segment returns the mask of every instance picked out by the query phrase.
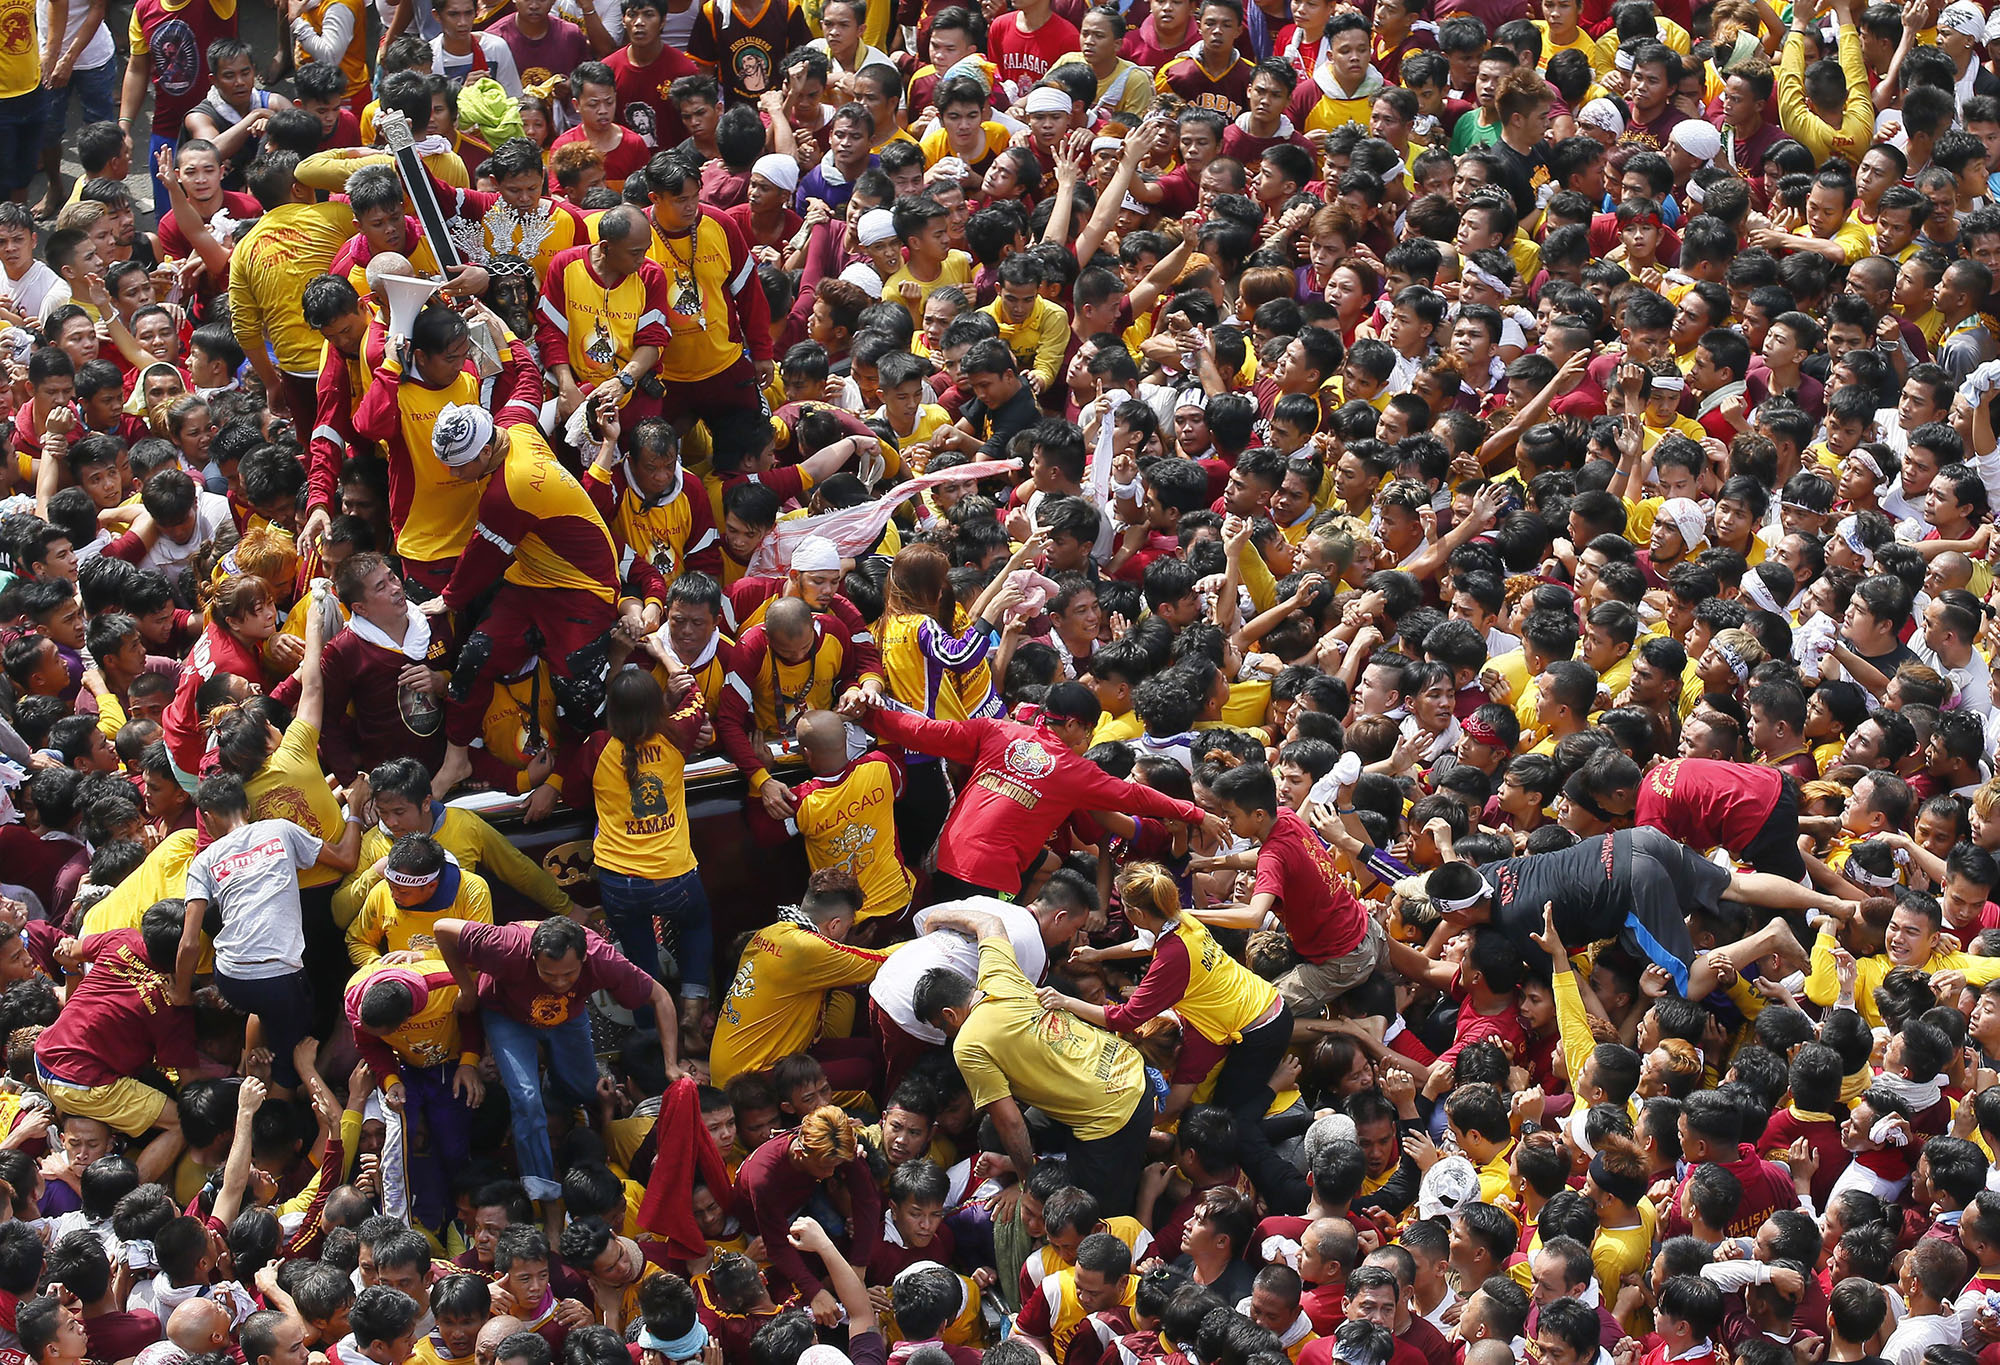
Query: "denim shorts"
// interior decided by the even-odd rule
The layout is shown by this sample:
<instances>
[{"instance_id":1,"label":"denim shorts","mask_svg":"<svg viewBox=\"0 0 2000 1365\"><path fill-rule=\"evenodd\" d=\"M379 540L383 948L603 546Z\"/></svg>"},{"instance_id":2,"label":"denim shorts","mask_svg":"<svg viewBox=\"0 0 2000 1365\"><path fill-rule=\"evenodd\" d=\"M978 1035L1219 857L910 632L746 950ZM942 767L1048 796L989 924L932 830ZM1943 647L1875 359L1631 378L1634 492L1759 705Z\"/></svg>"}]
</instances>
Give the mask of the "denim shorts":
<instances>
[{"instance_id":1,"label":"denim shorts","mask_svg":"<svg viewBox=\"0 0 2000 1365\"><path fill-rule=\"evenodd\" d=\"M81 100L83 123L108 121L116 116L120 69L116 57L94 68L74 70L67 86L57 89L45 88L45 121L42 130L42 148L46 150L60 147L64 136L70 105L73 98Z\"/></svg>"}]
</instances>

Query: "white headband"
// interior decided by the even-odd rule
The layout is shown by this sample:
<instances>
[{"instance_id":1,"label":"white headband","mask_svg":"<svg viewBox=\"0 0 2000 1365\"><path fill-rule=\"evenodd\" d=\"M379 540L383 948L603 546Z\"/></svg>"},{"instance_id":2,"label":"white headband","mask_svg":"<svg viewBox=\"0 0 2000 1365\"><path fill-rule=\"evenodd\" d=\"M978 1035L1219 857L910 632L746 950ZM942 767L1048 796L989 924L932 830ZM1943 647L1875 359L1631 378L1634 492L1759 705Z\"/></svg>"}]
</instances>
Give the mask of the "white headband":
<instances>
[{"instance_id":1,"label":"white headband","mask_svg":"<svg viewBox=\"0 0 2000 1365\"><path fill-rule=\"evenodd\" d=\"M1778 614L1783 614L1765 583L1757 570L1750 570L1741 581L1742 590L1763 610Z\"/></svg>"},{"instance_id":2,"label":"white headband","mask_svg":"<svg viewBox=\"0 0 2000 1365\"><path fill-rule=\"evenodd\" d=\"M1111 150L1122 150L1124 144L1121 139L1110 137L1098 137L1093 139L1090 148L1091 154Z\"/></svg>"},{"instance_id":3,"label":"white headband","mask_svg":"<svg viewBox=\"0 0 2000 1365\"><path fill-rule=\"evenodd\" d=\"M1443 912L1461 912L1494 895L1494 889L1481 873L1478 889L1466 897L1454 900L1433 895L1431 899L1436 907Z\"/></svg>"},{"instance_id":4,"label":"white headband","mask_svg":"<svg viewBox=\"0 0 2000 1365\"><path fill-rule=\"evenodd\" d=\"M1653 377L1652 386L1656 391L1675 392L1683 391L1686 386L1685 377L1678 375L1662 375Z\"/></svg>"},{"instance_id":5,"label":"white headband","mask_svg":"<svg viewBox=\"0 0 2000 1365\"><path fill-rule=\"evenodd\" d=\"M385 868L384 875L385 879L395 885L414 888L431 885L437 881L441 871L423 875L402 872L392 868Z\"/></svg>"},{"instance_id":6,"label":"white headband","mask_svg":"<svg viewBox=\"0 0 2000 1365\"><path fill-rule=\"evenodd\" d=\"M1509 294L1509 288L1501 279L1474 263L1468 262L1463 265L1462 274L1464 278L1478 283L1503 295Z\"/></svg>"},{"instance_id":7,"label":"white headband","mask_svg":"<svg viewBox=\"0 0 2000 1365\"><path fill-rule=\"evenodd\" d=\"M1029 92L1024 102L1024 112L1029 115L1053 113L1072 114L1075 103L1066 91L1050 86L1039 86Z\"/></svg>"}]
</instances>

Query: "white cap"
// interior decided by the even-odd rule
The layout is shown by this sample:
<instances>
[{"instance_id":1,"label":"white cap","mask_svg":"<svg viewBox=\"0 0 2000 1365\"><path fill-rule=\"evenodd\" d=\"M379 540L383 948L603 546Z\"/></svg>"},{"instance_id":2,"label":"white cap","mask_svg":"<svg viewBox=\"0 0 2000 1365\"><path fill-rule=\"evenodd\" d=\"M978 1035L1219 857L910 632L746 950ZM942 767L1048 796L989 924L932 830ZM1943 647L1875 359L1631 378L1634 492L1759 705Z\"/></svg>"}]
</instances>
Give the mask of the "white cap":
<instances>
[{"instance_id":1,"label":"white cap","mask_svg":"<svg viewBox=\"0 0 2000 1365\"><path fill-rule=\"evenodd\" d=\"M491 415L481 406L466 404L447 404L436 418L433 429L433 450L438 459L448 467L460 467L474 462L486 449L492 438L494 425Z\"/></svg>"},{"instance_id":2,"label":"white cap","mask_svg":"<svg viewBox=\"0 0 2000 1365\"><path fill-rule=\"evenodd\" d=\"M1586 102L1577 112L1576 120L1579 124L1592 127L1618 135L1622 134L1626 126L1625 118L1616 105L1609 98L1599 97Z\"/></svg>"},{"instance_id":3,"label":"white cap","mask_svg":"<svg viewBox=\"0 0 2000 1365\"><path fill-rule=\"evenodd\" d=\"M832 541L823 536L813 535L801 539L793 549L789 565L790 571L804 573L838 571L843 567L839 550Z\"/></svg>"},{"instance_id":4,"label":"white cap","mask_svg":"<svg viewBox=\"0 0 2000 1365\"><path fill-rule=\"evenodd\" d=\"M800 178L797 162L794 158L775 154L761 156L753 165L752 173L761 177L773 185L789 193L796 191Z\"/></svg>"},{"instance_id":5,"label":"white cap","mask_svg":"<svg viewBox=\"0 0 2000 1365\"><path fill-rule=\"evenodd\" d=\"M856 226L857 238L862 246L872 246L894 239L896 235L893 214L890 210L878 208L863 213Z\"/></svg>"},{"instance_id":6,"label":"white cap","mask_svg":"<svg viewBox=\"0 0 2000 1365\"><path fill-rule=\"evenodd\" d=\"M1669 134L1670 141L1698 160L1704 162L1711 160L1721 150L1721 134L1713 125L1701 119L1687 119L1676 125Z\"/></svg>"}]
</instances>

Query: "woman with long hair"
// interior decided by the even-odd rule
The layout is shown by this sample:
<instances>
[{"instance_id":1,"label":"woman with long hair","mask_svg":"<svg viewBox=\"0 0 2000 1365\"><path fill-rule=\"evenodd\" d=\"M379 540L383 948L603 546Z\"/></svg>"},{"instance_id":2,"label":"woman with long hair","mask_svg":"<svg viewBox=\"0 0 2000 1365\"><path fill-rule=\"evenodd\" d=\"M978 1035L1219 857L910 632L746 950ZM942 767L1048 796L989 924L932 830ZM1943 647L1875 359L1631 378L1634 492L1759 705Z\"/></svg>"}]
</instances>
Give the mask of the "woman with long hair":
<instances>
[{"instance_id":1,"label":"woman with long hair","mask_svg":"<svg viewBox=\"0 0 2000 1365\"><path fill-rule=\"evenodd\" d=\"M1153 957L1140 984L1125 1001L1100 1007L1044 986L1037 994L1044 1008L1064 1010L1099 1028L1126 1034L1170 1008L1181 1018L1182 1047L1159 1118L1168 1119L1185 1110L1197 1086L1215 1072L1209 1103L1231 1110L1237 1122L1239 1160L1260 1191L1299 1190L1303 1199L1303 1178L1271 1146L1262 1124L1273 1097L1272 1080L1292 1041L1293 1015L1278 990L1220 947L1200 920L1183 911L1180 891L1172 874L1157 863L1132 862L1121 872L1117 884L1124 915L1134 929L1153 936Z\"/></svg>"},{"instance_id":2,"label":"woman with long hair","mask_svg":"<svg viewBox=\"0 0 2000 1365\"><path fill-rule=\"evenodd\" d=\"M598 822L593 851L603 908L614 937L627 958L656 978L661 978L658 921L674 925L683 1025L696 1022L711 993L712 951L709 906L697 869L684 801L684 755L698 747L706 715L701 692L685 673L674 677L671 696L650 671L634 668L618 672L607 685L606 731L585 746L594 800Z\"/></svg>"},{"instance_id":3,"label":"woman with long hair","mask_svg":"<svg viewBox=\"0 0 2000 1365\"><path fill-rule=\"evenodd\" d=\"M884 586L884 612L877 631L891 697L924 716L945 721L999 716L1003 710L988 661L1001 618L1023 598L1012 577L1041 547L1033 537L995 575L968 610L959 605L950 581L951 561L939 546L923 542L907 546L896 555ZM931 851L952 802L942 761L910 751L905 795L896 808L896 823L906 858L915 866Z\"/></svg>"}]
</instances>

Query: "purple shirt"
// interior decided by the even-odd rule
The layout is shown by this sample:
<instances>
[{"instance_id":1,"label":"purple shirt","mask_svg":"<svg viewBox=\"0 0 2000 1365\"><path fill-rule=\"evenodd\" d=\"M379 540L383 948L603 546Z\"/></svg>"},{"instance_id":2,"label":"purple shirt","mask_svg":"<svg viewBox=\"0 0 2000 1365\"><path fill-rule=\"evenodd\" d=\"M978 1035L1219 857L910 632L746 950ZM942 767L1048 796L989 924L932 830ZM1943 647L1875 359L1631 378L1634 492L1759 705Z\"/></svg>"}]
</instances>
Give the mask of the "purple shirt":
<instances>
[{"instance_id":1,"label":"purple shirt","mask_svg":"<svg viewBox=\"0 0 2000 1365\"><path fill-rule=\"evenodd\" d=\"M508 48L524 85L537 85L545 82L553 75L564 75L591 58L583 31L580 27L555 15L548 16L549 33L541 40L529 40L519 32L518 16L510 13L488 26L487 31L501 38Z\"/></svg>"},{"instance_id":2,"label":"purple shirt","mask_svg":"<svg viewBox=\"0 0 2000 1365\"><path fill-rule=\"evenodd\" d=\"M459 951L465 962L479 972L478 995L479 1004L534 1028L555 1028L584 1013L590 995L603 989L627 1009L644 1009L650 1000L655 980L628 960L605 939L585 929L586 947L581 972L567 994L551 994L537 971L530 944L536 922L519 922L497 926L466 922L459 935Z\"/></svg>"}]
</instances>

